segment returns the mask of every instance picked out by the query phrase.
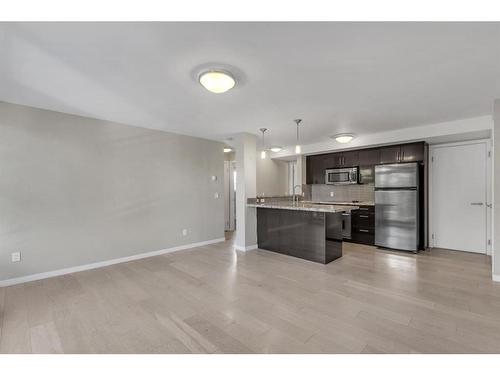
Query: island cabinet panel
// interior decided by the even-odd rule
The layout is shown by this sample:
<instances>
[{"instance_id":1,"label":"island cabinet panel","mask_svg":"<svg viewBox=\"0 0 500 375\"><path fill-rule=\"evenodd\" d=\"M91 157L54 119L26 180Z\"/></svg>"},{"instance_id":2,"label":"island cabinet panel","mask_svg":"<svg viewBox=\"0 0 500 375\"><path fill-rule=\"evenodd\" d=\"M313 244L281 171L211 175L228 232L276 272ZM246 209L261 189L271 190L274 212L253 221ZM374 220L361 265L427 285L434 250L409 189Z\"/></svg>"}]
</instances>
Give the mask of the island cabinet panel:
<instances>
[{"instance_id":1,"label":"island cabinet panel","mask_svg":"<svg viewBox=\"0 0 500 375\"><path fill-rule=\"evenodd\" d=\"M266 209L268 210L258 210L257 233L259 242L258 244L260 248L280 253L287 254L286 248L281 248L281 233L275 229L279 228L281 225L281 219L280 215L275 214L271 211L278 211L276 210Z\"/></svg>"},{"instance_id":2,"label":"island cabinet panel","mask_svg":"<svg viewBox=\"0 0 500 375\"><path fill-rule=\"evenodd\" d=\"M325 257L325 214L320 212L299 211L287 210L282 210L281 215L282 220L281 243L282 248L287 250L287 254L296 257L312 261L319 261L324 263Z\"/></svg>"},{"instance_id":3,"label":"island cabinet panel","mask_svg":"<svg viewBox=\"0 0 500 375\"><path fill-rule=\"evenodd\" d=\"M332 214L328 213L311 211L264 208L257 208L257 224L258 246L261 249L268 250L324 264L336 259L342 255L342 244L341 235L336 238L326 238L326 215L329 215L329 233L341 233L341 213L336 213Z\"/></svg>"}]
</instances>

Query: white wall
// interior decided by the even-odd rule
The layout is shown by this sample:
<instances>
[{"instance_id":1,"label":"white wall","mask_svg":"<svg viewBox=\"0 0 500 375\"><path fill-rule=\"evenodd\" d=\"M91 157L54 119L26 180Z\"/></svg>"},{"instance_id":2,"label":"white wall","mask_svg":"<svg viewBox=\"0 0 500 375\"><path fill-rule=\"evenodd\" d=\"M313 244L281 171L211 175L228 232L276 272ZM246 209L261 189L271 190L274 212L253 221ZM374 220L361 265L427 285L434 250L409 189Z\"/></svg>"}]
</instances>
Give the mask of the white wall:
<instances>
[{"instance_id":1,"label":"white wall","mask_svg":"<svg viewBox=\"0 0 500 375\"><path fill-rule=\"evenodd\" d=\"M454 142L468 140L490 138L493 125L493 121L492 116L482 116L426 125L383 132L360 135L348 144L343 145L338 143L331 139L320 142L314 144L302 145L302 154L308 154L321 153L331 151L333 152L345 149L360 148L413 141L426 141L430 143L435 143ZM274 159L295 157L293 146L284 149L278 153L272 155Z\"/></svg>"},{"instance_id":2,"label":"white wall","mask_svg":"<svg viewBox=\"0 0 500 375\"><path fill-rule=\"evenodd\" d=\"M236 233L235 248L243 251L255 249L257 246L257 232L256 209L251 207L247 207L248 198L256 198L256 167L257 163L256 159L256 136L248 133L242 133L235 136L236 156L235 154L236 170Z\"/></svg>"},{"instance_id":3,"label":"white wall","mask_svg":"<svg viewBox=\"0 0 500 375\"><path fill-rule=\"evenodd\" d=\"M492 253L493 279L500 282L500 202L500 170L499 172L500 164L500 98L494 101L494 111L493 148L493 216L492 220L493 228L493 249Z\"/></svg>"},{"instance_id":4,"label":"white wall","mask_svg":"<svg viewBox=\"0 0 500 375\"><path fill-rule=\"evenodd\" d=\"M224 237L223 164L222 143L190 137L16 105L0 103L0 281L13 278L158 250L186 244ZM11 264L10 253L21 250L23 261ZM188 236L181 236L184 228L188 229ZM212 175L219 176L215 182L210 179ZM218 191L220 199L213 197Z\"/></svg>"},{"instance_id":5,"label":"white wall","mask_svg":"<svg viewBox=\"0 0 500 375\"><path fill-rule=\"evenodd\" d=\"M286 162L272 159L269 156L265 159L257 158L257 176L256 174L257 192L257 196L280 196L287 195L288 185L288 170Z\"/></svg>"}]
</instances>

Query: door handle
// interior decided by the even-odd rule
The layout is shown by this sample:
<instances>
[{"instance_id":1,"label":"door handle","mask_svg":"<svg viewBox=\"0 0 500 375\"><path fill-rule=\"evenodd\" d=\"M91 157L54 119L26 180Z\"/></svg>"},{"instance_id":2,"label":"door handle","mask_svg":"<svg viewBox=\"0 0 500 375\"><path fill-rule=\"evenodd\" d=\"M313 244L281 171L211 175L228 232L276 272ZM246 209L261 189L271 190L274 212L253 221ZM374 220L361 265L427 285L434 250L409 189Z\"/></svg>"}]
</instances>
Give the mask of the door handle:
<instances>
[{"instance_id":1,"label":"door handle","mask_svg":"<svg viewBox=\"0 0 500 375\"><path fill-rule=\"evenodd\" d=\"M487 204L485 205L489 208L492 208L492 204L490 203L491 204Z\"/></svg>"},{"instance_id":2,"label":"door handle","mask_svg":"<svg viewBox=\"0 0 500 375\"><path fill-rule=\"evenodd\" d=\"M471 205L478 206L482 206L483 204L483 202L473 202L475 203L471 203Z\"/></svg>"}]
</instances>

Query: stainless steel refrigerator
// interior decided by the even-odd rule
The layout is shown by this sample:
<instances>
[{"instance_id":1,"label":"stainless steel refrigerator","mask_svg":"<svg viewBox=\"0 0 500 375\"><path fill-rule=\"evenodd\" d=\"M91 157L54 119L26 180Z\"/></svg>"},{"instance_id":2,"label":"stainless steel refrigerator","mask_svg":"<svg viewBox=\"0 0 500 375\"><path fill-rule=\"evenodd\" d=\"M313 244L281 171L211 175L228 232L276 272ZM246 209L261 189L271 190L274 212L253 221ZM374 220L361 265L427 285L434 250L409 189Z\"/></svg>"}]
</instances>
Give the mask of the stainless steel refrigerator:
<instances>
[{"instance_id":1,"label":"stainless steel refrigerator","mask_svg":"<svg viewBox=\"0 0 500 375\"><path fill-rule=\"evenodd\" d=\"M403 163L395 164L379 165L375 166L375 245L377 246L417 252L419 245L419 167L418 163Z\"/></svg>"}]
</instances>

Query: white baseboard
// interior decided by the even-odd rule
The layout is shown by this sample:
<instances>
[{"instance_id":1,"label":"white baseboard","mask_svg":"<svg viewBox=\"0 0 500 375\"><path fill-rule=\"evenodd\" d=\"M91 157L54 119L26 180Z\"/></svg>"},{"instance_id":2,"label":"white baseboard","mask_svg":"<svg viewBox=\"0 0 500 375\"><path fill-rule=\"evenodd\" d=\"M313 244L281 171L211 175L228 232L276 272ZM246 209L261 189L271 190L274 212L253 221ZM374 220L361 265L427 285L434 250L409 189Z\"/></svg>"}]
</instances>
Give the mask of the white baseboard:
<instances>
[{"instance_id":1,"label":"white baseboard","mask_svg":"<svg viewBox=\"0 0 500 375\"><path fill-rule=\"evenodd\" d=\"M98 262L51 271L24 276L5 280L0 280L0 287L4 287L24 283L53 277L87 270L109 266L115 264L122 263L145 258L161 255L174 252L193 248L226 241L224 237L216 239L178 246L166 249L148 252L125 257L112 259Z\"/></svg>"},{"instance_id":2,"label":"white baseboard","mask_svg":"<svg viewBox=\"0 0 500 375\"><path fill-rule=\"evenodd\" d=\"M245 247L241 246L235 245L234 246L235 249L241 251L247 251L254 250L258 248L258 245L256 244L254 245L250 245Z\"/></svg>"},{"instance_id":3,"label":"white baseboard","mask_svg":"<svg viewBox=\"0 0 500 375\"><path fill-rule=\"evenodd\" d=\"M498 275L492 274L492 280L496 282L500 282L500 275Z\"/></svg>"}]
</instances>

